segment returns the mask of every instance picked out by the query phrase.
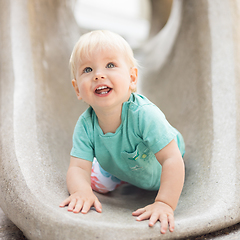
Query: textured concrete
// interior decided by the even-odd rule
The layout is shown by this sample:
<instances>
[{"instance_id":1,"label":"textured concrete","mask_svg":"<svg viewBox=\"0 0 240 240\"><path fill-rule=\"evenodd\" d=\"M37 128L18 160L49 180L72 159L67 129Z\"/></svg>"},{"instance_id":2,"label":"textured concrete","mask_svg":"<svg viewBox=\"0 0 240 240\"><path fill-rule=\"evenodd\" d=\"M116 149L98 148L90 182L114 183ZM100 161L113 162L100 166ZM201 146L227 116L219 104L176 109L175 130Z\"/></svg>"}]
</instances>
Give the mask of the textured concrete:
<instances>
[{"instance_id":1,"label":"textured concrete","mask_svg":"<svg viewBox=\"0 0 240 240\"><path fill-rule=\"evenodd\" d=\"M3 240L26 240L26 238L24 237L22 232L8 219L2 211L0 208L0 239Z\"/></svg>"},{"instance_id":2,"label":"textured concrete","mask_svg":"<svg viewBox=\"0 0 240 240\"><path fill-rule=\"evenodd\" d=\"M57 206L67 195L65 179L71 145L71 137L74 125L79 115L86 107L75 99L69 78L68 61L73 45L81 33L72 15L69 1L57 0L8 1L0 0L0 78L1 104L0 126L1 138L0 147L1 151L0 166L0 205L7 217L21 230L28 239L124 239L160 239L159 224L149 229L146 222L136 222L130 213L135 209L149 203L154 199L155 193L146 191L127 185L108 195L98 195L103 207L102 215L92 211L86 215L68 213L66 208L61 209ZM142 56L144 67L141 74L142 92L160 107L165 113L170 122L182 132L186 140L186 182L175 214L176 230L161 237L161 239L178 239L198 236L225 228L240 222L240 181L238 172L240 163L240 85L240 71L239 66L240 50L239 43L240 5L239 1L222 0L220 5L216 0L183 1L175 0L169 20L162 31L144 46Z\"/></svg>"}]
</instances>

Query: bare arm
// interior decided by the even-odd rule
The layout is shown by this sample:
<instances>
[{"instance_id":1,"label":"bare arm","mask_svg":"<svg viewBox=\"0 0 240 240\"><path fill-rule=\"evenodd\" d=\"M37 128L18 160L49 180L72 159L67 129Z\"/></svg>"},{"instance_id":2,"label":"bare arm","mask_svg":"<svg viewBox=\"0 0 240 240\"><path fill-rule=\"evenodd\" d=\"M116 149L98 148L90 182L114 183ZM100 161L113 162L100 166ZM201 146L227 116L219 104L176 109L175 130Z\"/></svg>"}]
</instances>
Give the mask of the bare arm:
<instances>
[{"instance_id":1,"label":"bare arm","mask_svg":"<svg viewBox=\"0 0 240 240\"><path fill-rule=\"evenodd\" d=\"M102 209L101 204L98 199L93 192L91 186L91 171L92 163L89 161L72 157L71 156L69 168L67 174L67 185L70 196L61 203L60 206L61 207L68 205L68 211L73 211L71 212L77 213L81 211L83 213L87 213L93 205L95 207L96 211L101 212Z\"/></svg>"},{"instance_id":2,"label":"bare arm","mask_svg":"<svg viewBox=\"0 0 240 240\"><path fill-rule=\"evenodd\" d=\"M155 201L159 201L167 204L174 210L175 210L182 190L184 182L184 165L182 157L177 145L177 144L174 140L171 142L164 148L155 155L157 159L162 166L161 183L160 188L156 197Z\"/></svg>"},{"instance_id":3,"label":"bare arm","mask_svg":"<svg viewBox=\"0 0 240 240\"><path fill-rule=\"evenodd\" d=\"M169 224L169 230L172 231L174 230L174 216L173 212L176 207L183 187L184 179L184 165L182 157L177 145L177 143L173 140L165 147L157 153L155 155L157 159L162 166L161 183L160 188L156 197L154 203L149 205L144 208L141 208L134 212L133 211L133 215L138 216L137 220L140 221L147 219L149 219L149 226L153 226L158 220L161 222L161 233L165 233Z\"/></svg>"}]
</instances>

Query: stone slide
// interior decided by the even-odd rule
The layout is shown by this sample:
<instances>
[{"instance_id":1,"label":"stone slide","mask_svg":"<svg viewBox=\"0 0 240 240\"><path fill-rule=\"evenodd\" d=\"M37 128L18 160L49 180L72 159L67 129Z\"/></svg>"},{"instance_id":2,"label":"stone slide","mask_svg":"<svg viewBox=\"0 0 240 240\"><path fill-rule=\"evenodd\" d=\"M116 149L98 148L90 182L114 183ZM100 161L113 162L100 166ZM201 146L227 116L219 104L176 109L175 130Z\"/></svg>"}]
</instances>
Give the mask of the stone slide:
<instances>
[{"instance_id":1,"label":"stone slide","mask_svg":"<svg viewBox=\"0 0 240 240\"><path fill-rule=\"evenodd\" d=\"M65 180L66 171L68 167L72 133L76 121L79 115L87 106L77 100L71 85L68 64L69 57L73 46L81 33L76 23L71 10L71 1L57 0L8 0L0 0L0 78L1 104L0 131L1 135L0 182L0 206L10 220L20 228L28 239L60 240L71 239L160 239L160 223L149 229L147 221L137 222L131 215L132 211L153 201L156 193L145 191L126 185L110 194L98 196L103 206L103 213L99 214L92 210L87 215L69 213L66 208L58 208L59 203L68 195ZM236 0L222 0L220 5L218 0L174 0L169 20L164 28L142 47L141 91L161 108L171 123L181 131L186 141L186 182L175 215L176 228L174 232L163 235L161 239L177 239L198 236L225 228L240 222L240 175L240 67L239 63L240 57L240 2Z\"/></svg>"}]
</instances>

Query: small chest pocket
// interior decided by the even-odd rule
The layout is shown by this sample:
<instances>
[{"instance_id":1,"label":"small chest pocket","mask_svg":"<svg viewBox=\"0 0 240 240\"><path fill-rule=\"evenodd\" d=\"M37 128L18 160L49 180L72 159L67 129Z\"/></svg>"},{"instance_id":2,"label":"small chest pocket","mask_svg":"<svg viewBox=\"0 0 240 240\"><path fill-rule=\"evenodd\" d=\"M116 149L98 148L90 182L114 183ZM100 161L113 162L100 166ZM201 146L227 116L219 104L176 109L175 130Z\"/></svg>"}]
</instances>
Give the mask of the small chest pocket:
<instances>
[{"instance_id":1,"label":"small chest pocket","mask_svg":"<svg viewBox=\"0 0 240 240\"><path fill-rule=\"evenodd\" d=\"M130 169L128 170L142 172L140 171L144 170L149 167L150 163L151 156L152 154L154 158L154 154L149 150L149 148L142 142L138 144L134 152L128 153L130 152L122 152L121 155L122 159L123 157L124 162L126 162Z\"/></svg>"}]
</instances>

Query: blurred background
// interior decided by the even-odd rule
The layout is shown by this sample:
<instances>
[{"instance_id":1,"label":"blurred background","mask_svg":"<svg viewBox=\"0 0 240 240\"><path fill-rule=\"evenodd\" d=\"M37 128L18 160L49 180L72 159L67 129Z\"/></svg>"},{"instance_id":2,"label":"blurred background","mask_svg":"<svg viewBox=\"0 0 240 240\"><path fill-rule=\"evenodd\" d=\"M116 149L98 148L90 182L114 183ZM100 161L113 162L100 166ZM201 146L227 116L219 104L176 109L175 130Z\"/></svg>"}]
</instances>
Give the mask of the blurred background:
<instances>
[{"instance_id":1,"label":"blurred background","mask_svg":"<svg viewBox=\"0 0 240 240\"><path fill-rule=\"evenodd\" d=\"M144 41L148 38L150 27L150 18L151 14L150 3L148 0L113 0L115 1L107 0L76 0L73 4L73 11L77 22L81 29L85 32L97 29L105 29L113 31L119 34L125 38L129 43L133 49L140 47Z\"/></svg>"}]
</instances>

